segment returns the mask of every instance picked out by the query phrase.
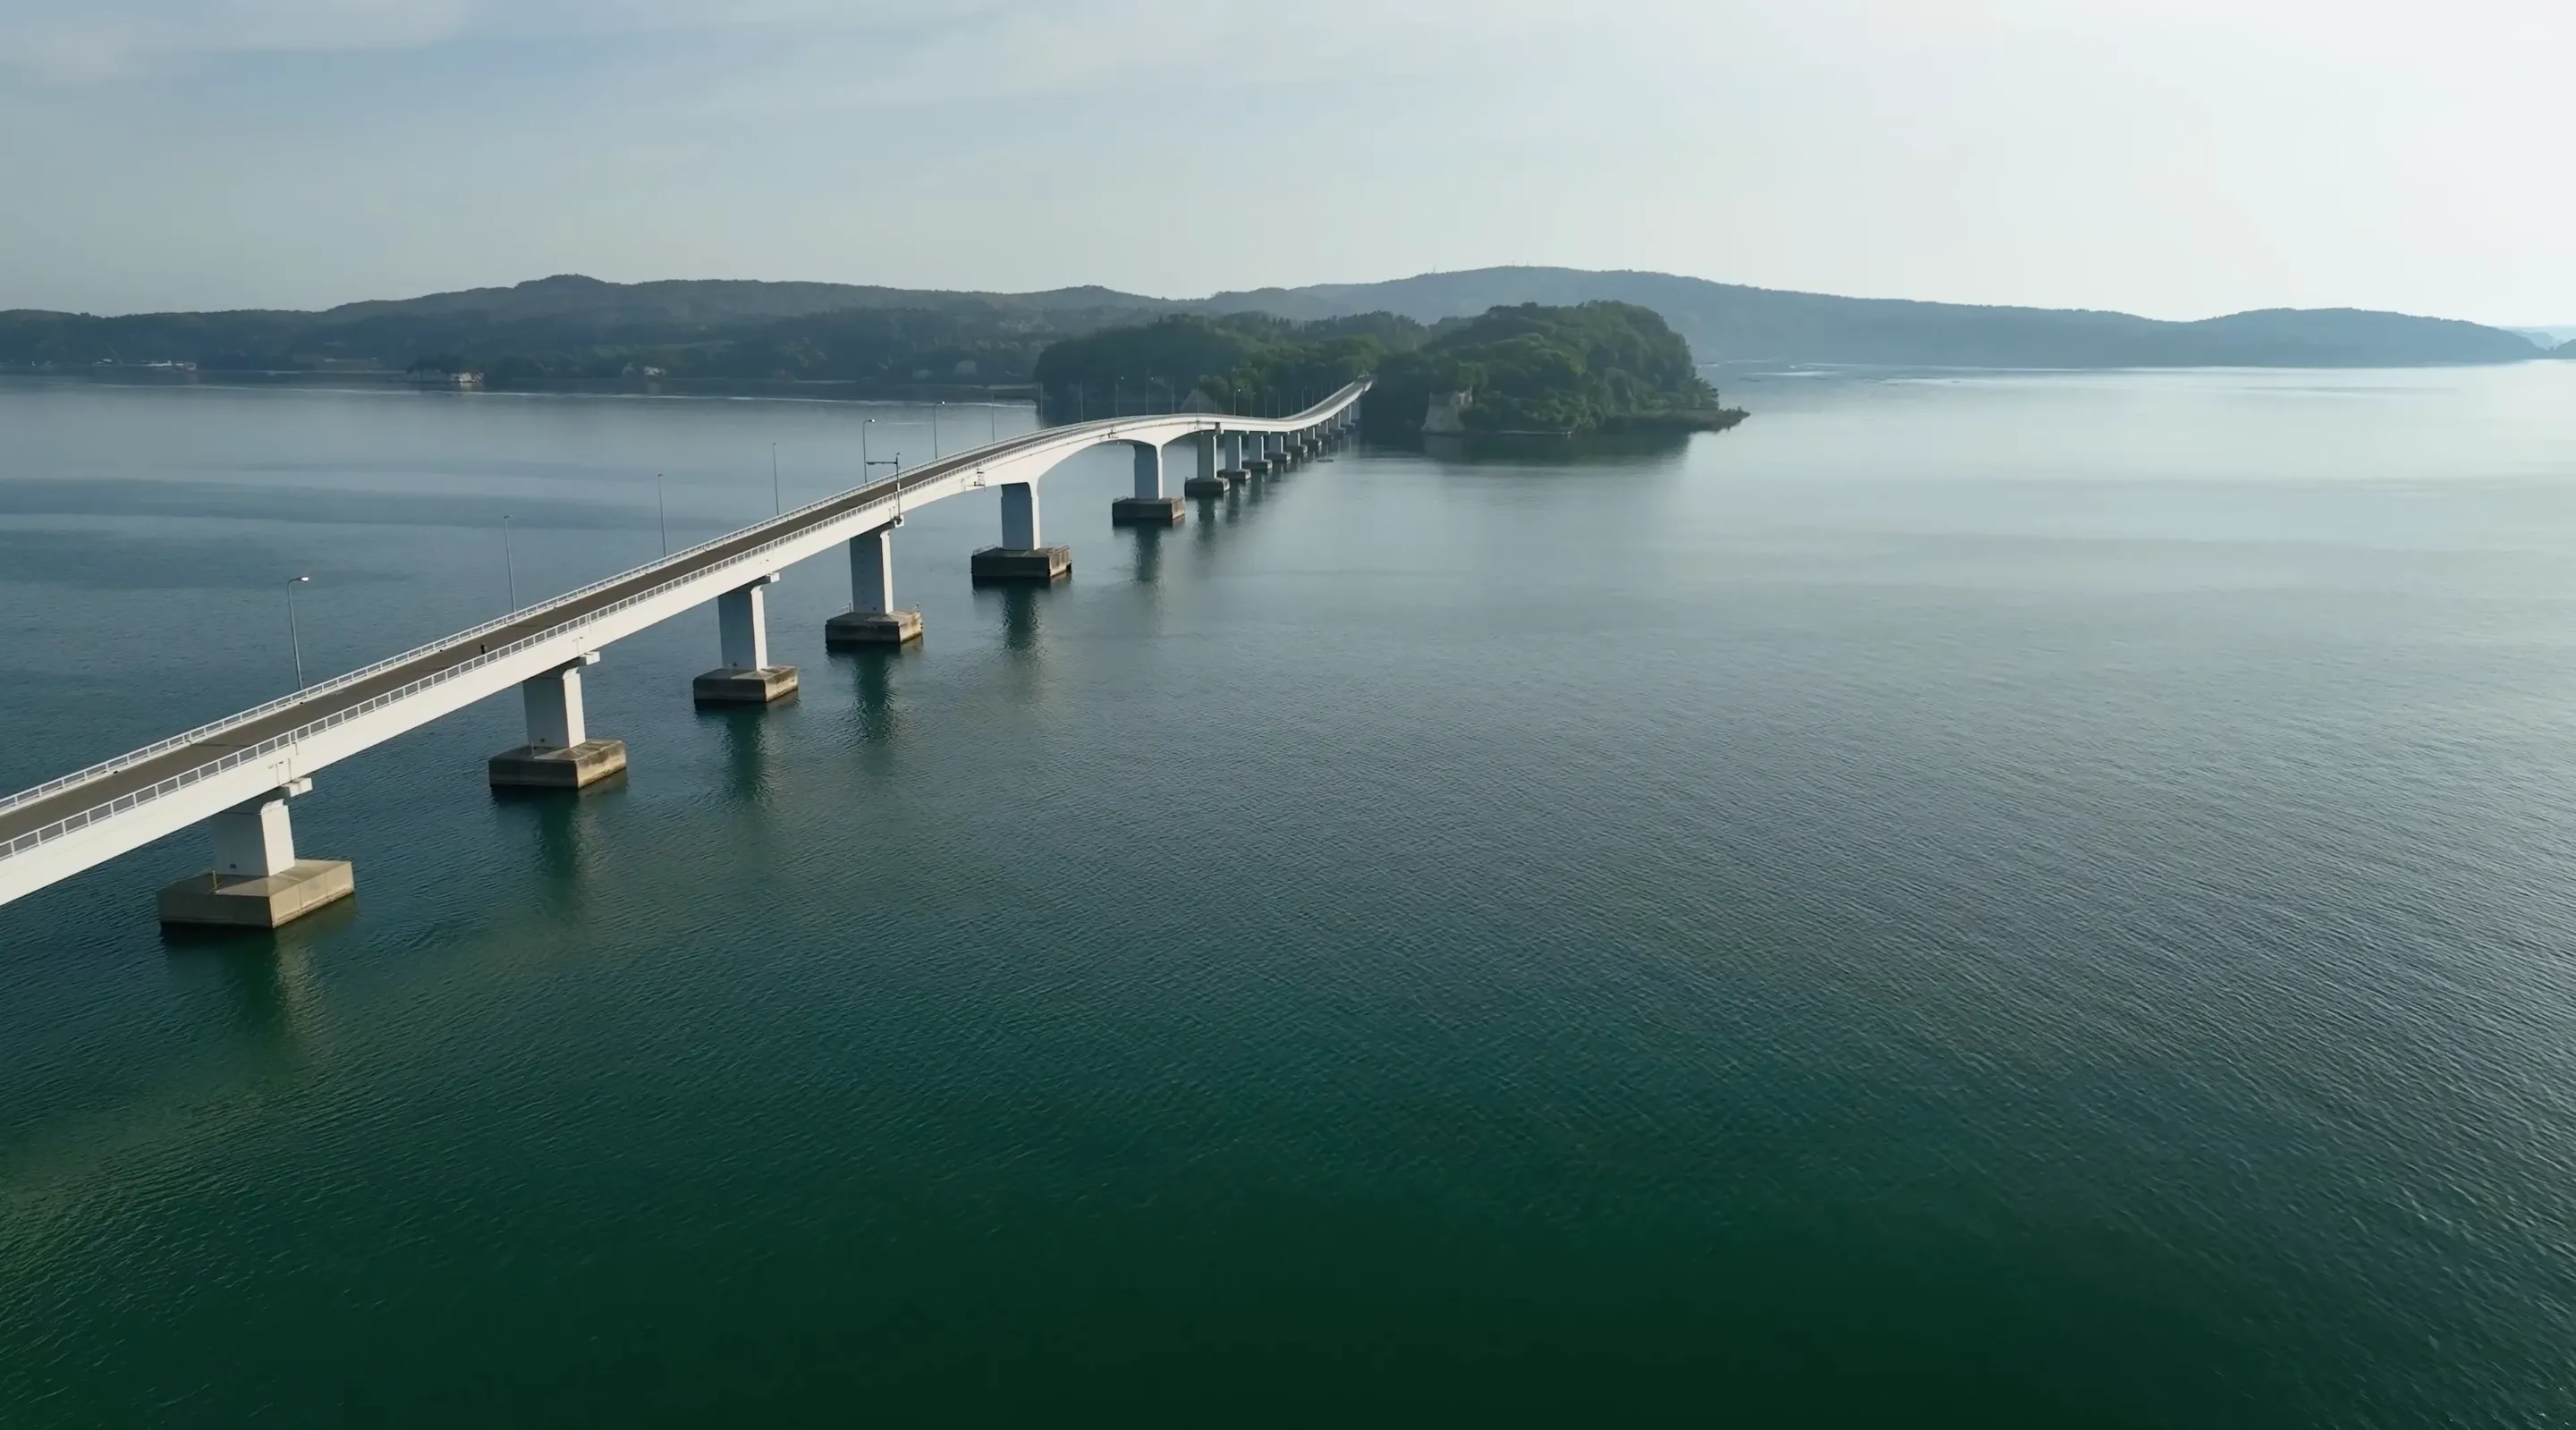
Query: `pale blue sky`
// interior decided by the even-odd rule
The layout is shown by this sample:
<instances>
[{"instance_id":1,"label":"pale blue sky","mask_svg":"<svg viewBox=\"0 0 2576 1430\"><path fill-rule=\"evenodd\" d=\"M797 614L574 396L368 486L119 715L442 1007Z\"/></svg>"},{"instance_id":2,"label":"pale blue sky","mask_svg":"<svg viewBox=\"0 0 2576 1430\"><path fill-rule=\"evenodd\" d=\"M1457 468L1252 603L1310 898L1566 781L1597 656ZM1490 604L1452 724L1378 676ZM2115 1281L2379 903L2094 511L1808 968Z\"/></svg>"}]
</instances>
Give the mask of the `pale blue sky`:
<instances>
[{"instance_id":1,"label":"pale blue sky","mask_svg":"<svg viewBox=\"0 0 2576 1430\"><path fill-rule=\"evenodd\" d=\"M613 279L747 276L1011 290L1091 282L1166 296L1516 262L1660 269L1780 288L2201 315L2258 306L2367 305L2501 322L2576 322L2576 208L2566 136L2576 130L2576 5L2563 0L1659 0L1237 3L1233 0L0 0L0 305L92 309L321 305L577 271Z\"/></svg>"}]
</instances>

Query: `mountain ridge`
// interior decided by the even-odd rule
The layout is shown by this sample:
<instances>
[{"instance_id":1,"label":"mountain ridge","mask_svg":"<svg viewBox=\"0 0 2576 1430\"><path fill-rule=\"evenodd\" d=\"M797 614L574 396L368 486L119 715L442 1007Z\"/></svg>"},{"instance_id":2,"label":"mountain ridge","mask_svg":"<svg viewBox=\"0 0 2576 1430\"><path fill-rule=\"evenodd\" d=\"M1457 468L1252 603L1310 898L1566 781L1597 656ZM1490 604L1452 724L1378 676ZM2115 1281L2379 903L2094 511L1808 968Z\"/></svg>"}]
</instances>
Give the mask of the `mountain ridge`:
<instances>
[{"instance_id":1,"label":"mountain ridge","mask_svg":"<svg viewBox=\"0 0 2576 1430\"><path fill-rule=\"evenodd\" d=\"M2520 361L2539 351L2527 339L2507 331L2455 320L2354 309L2265 309L2179 322L2098 309L2054 309L1812 294L1641 271L1513 267L1430 274L1376 283L1315 285L1214 295L1204 302L1221 310L1251 309L1308 319L1379 309L1429 322L1476 313L1503 302L1575 303L1605 298L1656 310L1689 342L1698 361L2013 368L2244 365L2327 366Z\"/></svg>"},{"instance_id":2,"label":"mountain ridge","mask_svg":"<svg viewBox=\"0 0 2576 1430\"><path fill-rule=\"evenodd\" d=\"M1602 300L1634 303L1662 315L1700 362L2025 369L2190 366L2395 366L2507 362L2557 355L2508 330L2448 319L2354 309L2262 309L2179 323L2100 309L2054 309L1799 293L1654 272L1516 266L1421 274L1378 282L1272 287L1175 300L1089 285L1019 293L740 279L673 279L624 284L573 274L397 299L363 300L316 311L261 309L108 316L21 309L0 311L0 365L64 368L104 363L249 360L399 367L435 352L611 354L655 346L764 343L826 320L905 329L929 353L993 351L1156 314L1258 312L1307 321L1384 310L1430 324L1529 302L1560 306Z\"/></svg>"}]
</instances>

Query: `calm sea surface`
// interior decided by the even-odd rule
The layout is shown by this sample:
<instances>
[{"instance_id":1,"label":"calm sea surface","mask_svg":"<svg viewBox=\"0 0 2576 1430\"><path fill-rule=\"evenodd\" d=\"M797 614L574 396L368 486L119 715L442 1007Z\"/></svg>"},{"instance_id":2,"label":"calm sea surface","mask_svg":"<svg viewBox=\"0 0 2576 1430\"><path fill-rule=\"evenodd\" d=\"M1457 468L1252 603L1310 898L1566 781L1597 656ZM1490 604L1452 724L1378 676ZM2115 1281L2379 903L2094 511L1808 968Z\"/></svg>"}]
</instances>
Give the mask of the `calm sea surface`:
<instances>
[{"instance_id":1,"label":"calm sea surface","mask_svg":"<svg viewBox=\"0 0 2576 1430\"><path fill-rule=\"evenodd\" d=\"M773 648L804 669L801 699L765 713L696 714L687 681L717 659L711 610L612 646L588 678L592 731L629 742L632 773L580 800L496 801L481 762L521 737L505 696L325 771L293 812L304 852L356 861L356 903L271 939L165 944L151 894L207 860L191 832L0 910L0 1425L31 1426L1253 1422L2534 1426L2576 1423L2576 363L2510 369L1741 383L1753 422L1664 452L1477 463L1363 450L1152 535L1109 528L1125 458L1095 452L1046 482L1045 532L1076 552L1069 584L1016 596L969 590L965 558L999 528L987 496L922 511L896 538L898 598L923 608L928 638L900 658L827 656L820 630L849 594L836 558L797 567L772 597ZM812 403L104 387L0 384L0 789L25 785L290 689L285 577L316 675L357 664L656 555L658 471L675 548L770 512L772 442L787 505L854 483L860 451L928 455L924 410ZM1027 416L964 406L942 418L949 450Z\"/></svg>"}]
</instances>

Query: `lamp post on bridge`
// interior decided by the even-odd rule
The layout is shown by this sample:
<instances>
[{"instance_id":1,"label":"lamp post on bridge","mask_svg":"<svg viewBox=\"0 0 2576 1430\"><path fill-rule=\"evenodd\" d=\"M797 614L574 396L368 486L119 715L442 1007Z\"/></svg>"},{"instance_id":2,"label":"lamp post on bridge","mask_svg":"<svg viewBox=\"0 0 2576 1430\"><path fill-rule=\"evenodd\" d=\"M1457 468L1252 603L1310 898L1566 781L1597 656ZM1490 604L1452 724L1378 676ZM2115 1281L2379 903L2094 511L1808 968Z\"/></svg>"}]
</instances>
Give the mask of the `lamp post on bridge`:
<instances>
[{"instance_id":1,"label":"lamp post on bridge","mask_svg":"<svg viewBox=\"0 0 2576 1430\"><path fill-rule=\"evenodd\" d=\"M300 630L298 624L294 596L297 585L311 583L310 575L298 575L285 583L286 602L290 631L290 641L298 690L305 688L306 683L300 650Z\"/></svg>"},{"instance_id":2,"label":"lamp post on bridge","mask_svg":"<svg viewBox=\"0 0 2576 1430\"><path fill-rule=\"evenodd\" d=\"M900 453L888 460L873 459L869 456L867 428L873 425L874 418L863 419L862 432L862 486L866 483L871 469L878 466L892 466L896 476L900 477Z\"/></svg>"},{"instance_id":3,"label":"lamp post on bridge","mask_svg":"<svg viewBox=\"0 0 2576 1430\"><path fill-rule=\"evenodd\" d=\"M503 521L505 572L510 610L513 614L519 607L515 593L515 573L511 539L511 517L505 514Z\"/></svg>"}]
</instances>

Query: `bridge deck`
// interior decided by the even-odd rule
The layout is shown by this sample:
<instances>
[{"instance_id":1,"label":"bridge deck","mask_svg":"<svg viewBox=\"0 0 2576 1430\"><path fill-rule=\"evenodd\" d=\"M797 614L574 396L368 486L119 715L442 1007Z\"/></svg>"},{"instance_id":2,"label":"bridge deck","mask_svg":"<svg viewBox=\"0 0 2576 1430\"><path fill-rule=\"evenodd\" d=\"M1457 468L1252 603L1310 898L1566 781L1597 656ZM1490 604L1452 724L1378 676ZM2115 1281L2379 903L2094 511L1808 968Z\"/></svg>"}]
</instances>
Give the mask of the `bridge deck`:
<instances>
[{"instance_id":1,"label":"bridge deck","mask_svg":"<svg viewBox=\"0 0 2576 1430\"><path fill-rule=\"evenodd\" d=\"M458 706L430 691L465 692L465 702L496 693L533 668L525 661L613 641L637 627L621 611L651 609L648 625L772 569L814 555L839 536L891 518L911 500L926 503L986 485L1033 481L1082 448L1119 441L1160 446L1209 429L1263 433L1299 431L1344 413L1370 385L1363 378L1297 415L1268 418L1183 413L1131 416L1041 429L968 450L845 492L347 675L0 800L0 903L208 813L207 794L236 799L247 786L233 774L309 769L346 755ZM54 850L51 863L18 864L19 857Z\"/></svg>"},{"instance_id":2,"label":"bridge deck","mask_svg":"<svg viewBox=\"0 0 2576 1430\"><path fill-rule=\"evenodd\" d=\"M749 548L808 527L822 525L905 490L1044 437L1060 435L1060 428L986 446L844 494L786 520L754 525L672 562L641 567L582 597L497 628L434 645L412 659L360 681L293 702L256 719L0 812L0 844L193 769L236 749L259 744L473 658L477 653L566 626L639 592L727 563Z\"/></svg>"}]
</instances>

